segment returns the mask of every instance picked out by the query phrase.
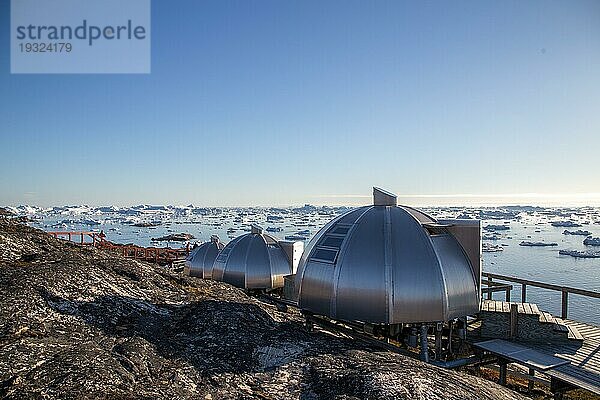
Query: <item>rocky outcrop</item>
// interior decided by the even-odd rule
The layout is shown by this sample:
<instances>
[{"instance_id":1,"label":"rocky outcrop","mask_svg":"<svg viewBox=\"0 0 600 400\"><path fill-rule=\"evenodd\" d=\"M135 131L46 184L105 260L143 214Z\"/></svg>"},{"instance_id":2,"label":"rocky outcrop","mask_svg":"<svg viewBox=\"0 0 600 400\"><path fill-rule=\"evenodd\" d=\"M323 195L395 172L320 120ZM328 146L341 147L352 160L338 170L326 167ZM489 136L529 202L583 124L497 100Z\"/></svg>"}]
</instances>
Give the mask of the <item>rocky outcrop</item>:
<instances>
[{"instance_id":1,"label":"rocky outcrop","mask_svg":"<svg viewBox=\"0 0 600 400\"><path fill-rule=\"evenodd\" d=\"M172 234L156 238L152 238L152 241L181 241L183 242L191 240L196 238L192 235L187 233L175 233L177 234Z\"/></svg>"},{"instance_id":2,"label":"rocky outcrop","mask_svg":"<svg viewBox=\"0 0 600 400\"><path fill-rule=\"evenodd\" d=\"M280 312L274 306L261 302L226 284L184 277L155 265L129 260L105 251L80 247L53 238L36 230L0 217L0 397L13 399L30 398L54 398L251 399L517 399L519 395L495 384L475 377L433 367L397 354L379 352L360 343L321 332L309 332L303 328L301 316L296 312Z\"/></svg>"}]
</instances>

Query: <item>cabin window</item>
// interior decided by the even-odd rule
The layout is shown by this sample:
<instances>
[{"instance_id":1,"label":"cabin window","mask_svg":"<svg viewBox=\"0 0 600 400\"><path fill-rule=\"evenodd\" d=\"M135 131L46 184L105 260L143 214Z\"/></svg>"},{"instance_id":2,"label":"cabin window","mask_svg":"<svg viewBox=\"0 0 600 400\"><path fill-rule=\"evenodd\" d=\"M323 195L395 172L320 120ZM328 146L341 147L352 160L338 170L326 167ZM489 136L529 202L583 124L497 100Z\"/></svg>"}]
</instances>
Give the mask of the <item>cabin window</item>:
<instances>
[{"instance_id":1,"label":"cabin window","mask_svg":"<svg viewBox=\"0 0 600 400\"><path fill-rule=\"evenodd\" d=\"M340 226L338 225L331 231L328 233L334 234L345 235L349 232L350 228L350 226Z\"/></svg>"},{"instance_id":2,"label":"cabin window","mask_svg":"<svg viewBox=\"0 0 600 400\"><path fill-rule=\"evenodd\" d=\"M344 237L332 236L326 236L324 240L319 244L326 247L331 247L339 249L344 239Z\"/></svg>"},{"instance_id":3,"label":"cabin window","mask_svg":"<svg viewBox=\"0 0 600 400\"><path fill-rule=\"evenodd\" d=\"M311 258L312 260L325 262L328 263L335 263L335 261L337 257L338 252L337 250L329 249L320 248L316 249Z\"/></svg>"}]
</instances>

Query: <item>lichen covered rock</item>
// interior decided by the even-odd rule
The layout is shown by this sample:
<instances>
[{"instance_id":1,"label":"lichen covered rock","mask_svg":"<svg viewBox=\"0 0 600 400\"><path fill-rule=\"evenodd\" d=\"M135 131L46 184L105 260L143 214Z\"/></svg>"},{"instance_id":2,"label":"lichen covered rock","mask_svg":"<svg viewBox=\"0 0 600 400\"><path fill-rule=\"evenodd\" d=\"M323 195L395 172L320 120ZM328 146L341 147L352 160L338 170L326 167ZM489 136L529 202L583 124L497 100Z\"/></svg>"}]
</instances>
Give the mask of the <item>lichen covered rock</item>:
<instances>
[{"instance_id":1,"label":"lichen covered rock","mask_svg":"<svg viewBox=\"0 0 600 400\"><path fill-rule=\"evenodd\" d=\"M41 232L0 216L0 398L52 398L252 399L517 399L519 395L495 384L475 377L433 367L397 354L379 352L361 343L322 332L309 332L303 328L301 315L295 311L285 313L226 284L184 277L159 266L127 259L102 250L80 247L51 237Z\"/></svg>"}]
</instances>

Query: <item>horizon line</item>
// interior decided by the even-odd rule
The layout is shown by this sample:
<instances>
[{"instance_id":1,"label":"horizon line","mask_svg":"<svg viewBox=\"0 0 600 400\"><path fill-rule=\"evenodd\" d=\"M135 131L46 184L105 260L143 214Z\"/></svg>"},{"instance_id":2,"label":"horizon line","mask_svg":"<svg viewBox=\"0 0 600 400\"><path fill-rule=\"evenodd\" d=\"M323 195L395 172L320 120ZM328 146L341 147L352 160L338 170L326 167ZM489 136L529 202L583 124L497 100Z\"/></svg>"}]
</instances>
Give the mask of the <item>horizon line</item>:
<instances>
[{"instance_id":1,"label":"horizon line","mask_svg":"<svg viewBox=\"0 0 600 400\"><path fill-rule=\"evenodd\" d=\"M397 194L397 198L570 198L593 197L600 197L600 192L582 193L542 193L533 192L529 193L479 194L472 193L450 194ZM311 196L311 198L371 198L373 195L343 194L323 194L321 195Z\"/></svg>"}]
</instances>

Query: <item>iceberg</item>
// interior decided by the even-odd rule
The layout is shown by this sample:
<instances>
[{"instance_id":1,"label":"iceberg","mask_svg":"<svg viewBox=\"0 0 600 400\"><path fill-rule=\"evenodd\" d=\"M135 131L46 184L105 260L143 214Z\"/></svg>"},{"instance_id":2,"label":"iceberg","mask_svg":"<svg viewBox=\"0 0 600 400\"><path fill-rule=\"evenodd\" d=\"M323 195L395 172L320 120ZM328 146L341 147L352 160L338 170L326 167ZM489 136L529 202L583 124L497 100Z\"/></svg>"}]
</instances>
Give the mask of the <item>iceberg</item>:
<instances>
[{"instance_id":1,"label":"iceberg","mask_svg":"<svg viewBox=\"0 0 600 400\"><path fill-rule=\"evenodd\" d=\"M520 246L533 247L543 247L554 246L558 246L558 244L553 242L537 242L525 241L521 241L523 242L519 243Z\"/></svg>"},{"instance_id":2,"label":"iceberg","mask_svg":"<svg viewBox=\"0 0 600 400\"><path fill-rule=\"evenodd\" d=\"M551 223L552 226L555 227L581 227L581 224L576 223L572 221L567 221L556 221Z\"/></svg>"},{"instance_id":3,"label":"iceberg","mask_svg":"<svg viewBox=\"0 0 600 400\"><path fill-rule=\"evenodd\" d=\"M577 258L600 258L600 252L598 251L595 252L591 251L587 251L565 250L559 250L559 254L562 255L568 255Z\"/></svg>"},{"instance_id":4,"label":"iceberg","mask_svg":"<svg viewBox=\"0 0 600 400\"><path fill-rule=\"evenodd\" d=\"M503 246L489 243L483 243L482 246L482 251L485 252L500 252L504 250Z\"/></svg>"},{"instance_id":5,"label":"iceberg","mask_svg":"<svg viewBox=\"0 0 600 400\"><path fill-rule=\"evenodd\" d=\"M483 228L483 229L487 231L502 231L509 230L510 228L509 226L505 225L489 225Z\"/></svg>"},{"instance_id":6,"label":"iceberg","mask_svg":"<svg viewBox=\"0 0 600 400\"><path fill-rule=\"evenodd\" d=\"M583 244L587 246L600 246L600 237L591 237L591 236L584 239Z\"/></svg>"},{"instance_id":7,"label":"iceberg","mask_svg":"<svg viewBox=\"0 0 600 400\"><path fill-rule=\"evenodd\" d=\"M304 236L298 235L287 235L289 236L285 236L285 240L298 241L296 240L302 241L306 241L308 238Z\"/></svg>"},{"instance_id":8,"label":"iceberg","mask_svg":"<svg viewBox=\"0 0 600 400\"><path fill-rule=\"evenodd\" d=\"M586 230L578 230L574 231L564 230L563 233L565 235L575 235L586 236L590 236L592 233Z\"/></svg>"}]
</instances>

